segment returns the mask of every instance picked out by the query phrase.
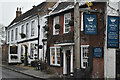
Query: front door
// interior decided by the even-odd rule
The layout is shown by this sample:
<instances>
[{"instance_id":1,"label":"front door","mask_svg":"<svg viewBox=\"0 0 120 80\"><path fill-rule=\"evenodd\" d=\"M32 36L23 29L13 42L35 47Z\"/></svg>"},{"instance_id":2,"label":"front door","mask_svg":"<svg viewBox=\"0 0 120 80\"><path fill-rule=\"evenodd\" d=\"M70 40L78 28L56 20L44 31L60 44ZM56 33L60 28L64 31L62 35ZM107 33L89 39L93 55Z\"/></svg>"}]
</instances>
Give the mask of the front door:
<instances>
[{"instance_id":1,"label":"front door","mask_svg":"<svg viewBox=\"0 0 120 80\"><path fill-rule=\"evenodd\" d=\"M70 63L71 58L70 60L71 56L70 55L70 50L67 50L66 53L67 61L66 59L67 63L67 75L70 75L70 65L71 61Z\"/></svg>"},{"instance_id":2,"label":"front door","mask_svg":"<svg viewBox=\"0 0 120 80\"><path fill-rule=\"evenodd\" d=\"M116 51L116 78L119 79L120 79L120 50Z\"/></svg>"}]
</instances>

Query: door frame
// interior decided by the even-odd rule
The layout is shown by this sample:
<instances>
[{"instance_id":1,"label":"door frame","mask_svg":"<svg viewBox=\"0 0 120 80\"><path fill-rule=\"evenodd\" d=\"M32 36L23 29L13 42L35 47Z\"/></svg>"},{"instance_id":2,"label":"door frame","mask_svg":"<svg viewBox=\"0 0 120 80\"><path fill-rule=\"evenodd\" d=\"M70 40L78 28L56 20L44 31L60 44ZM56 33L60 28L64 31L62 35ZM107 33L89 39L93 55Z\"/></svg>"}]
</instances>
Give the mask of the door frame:
<instances>
[{"instance_id":1,"label":"door frame","mask_svg":"<svg viewBox=\"0 0 120 80\"><path fill-rule=\"evenodd\" d=\"M66 75L67 73L67 64L66 51L69 50L70 50L70 75L73 76L73 46L67 46L63 47L63 75Z\"/></svg>"}]
</instances>

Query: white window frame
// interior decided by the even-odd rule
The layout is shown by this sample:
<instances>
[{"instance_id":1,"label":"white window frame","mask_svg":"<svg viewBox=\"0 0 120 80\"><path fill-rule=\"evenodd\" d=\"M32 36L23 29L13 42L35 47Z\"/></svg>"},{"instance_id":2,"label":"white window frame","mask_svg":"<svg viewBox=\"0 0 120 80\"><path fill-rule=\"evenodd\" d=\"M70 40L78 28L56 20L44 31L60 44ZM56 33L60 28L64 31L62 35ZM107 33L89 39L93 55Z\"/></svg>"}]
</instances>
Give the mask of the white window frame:
<instances>
[{"instance_id":1,"label":"white window frame","mask_svg":"<svg viewBox=\"0 0 120 80\"><path fill-rule=\"evenodd\" d=\"M29 37L29 29L28 31L29 27L29 23L26 23L26 37Z\"/></svg>"},{"instance_id":2,"label":"white window frame","mask_svg":"<svg viewBox=\"0 0 120 80\"><path fill-rule=\"evenodd\" d=\"M58 35L59 33L59 29L55 29L55 25L58 24L59 24L59 16L55 16L57 17L54 17L53 22L53 35ZM57 33L55 32L58 31ZM57 21L56 22L56 20L57 20Z\"/></svg>"},{"instance_id":3,"label":"white window frame","mask_svg":"<svg viewBox=\"0 0 120 80\"><path fill-rule=\"evenodd\" d=\"M64 33L68 33L71 31L71 28L69 24L69 28L70 30L67 32L65 30L66 30L66 26L65 25L67 24L68 26L68 24L71 19L71 13L66 13L68 14L64 14L64 28ZM68 16L69 15L70 15L69 18L67 17L68 21L69 19L68 23L66 23L65 22L65 17Z\"/></svg>"},{"instance_id":4,"label":"white window frame","mask_svg":"<svg viewBox=\"0 0 120 80\"><path fill-rule=\"evenodd\" d=\"M81 31L84 31L84 27L83 22L84 22L83 19L83 14L85 13L81 12Z\"/></svg>"},{"instance_id":5,"label":"white window frame","mask_svg":"<svg viewBox=\"0 0 120 80\"><path fill-rule=\"evenodd\" d=\"M87 52L88 52L89 55L89 45L81 45L81 68L85 69L86 68L87 68L89 63L88 62L88 56L84 56L83 58L83 53L86 51L83 51L83 48L88 48ZM87 66L84 66L84 62L87 63Z\"/></svg>"},{"instance_id":6,"label":"white window frame","mask_svg":"<svg viewBox=\"0 0 120 80\"><path fill-rule=\"evenodd\" d=\"M10 42L10 31L7 32L8 38L8 42Z\"/></svg>"},{"instance_id":7,"label":"white window frame","mask_svg":"<svg viewBox=\"0 0 120 80\"><path fill-rule=\"evenodd\" d=\"M31 23L31 36L34 36L35 34L35 21L34 19Z\"/></svg>"},{"instance_id":8,"label":"white window frame","mask_svg":"<svg viewBox=\"0 0 120 80\"><path fill-rule=\"evenodd\" d=\"M15 28L15 40L19 39L18 38L18 28Z\"/></svg>"},{"instance_id":9,"label":"white window frame","mask_svg":"<svg viewBox=\"0 0 120 80\"><path fill-rule=\"evenodd\" d=\"M21 28L21 33L24 33L24 25L22 25Z\"/></svg>"},{"instance_id":10,"label":"white window frame","mask_svg":"<svg viewBox=\"0 0 120 80\"><path fill-rule=\"evenodd\" d=\"M56 53L57 49L58 48L60 49L61 47L54 47L50 47L50 65L56 66L60 66L60 64L57 64L57 51ZM55 49L55 64L52 63L52 58L51 60L52 56L51 53L51 49ZM61 62L61 61L60 60L60 62Z\"/></svg>"},{"instance_id":11,"label":"white window frame","mask_svg":"<svg viewBox=\"0 0 120 80\"><path fill-rule=\"evenodd\" d=\"M14 30L12 28L11 33L11 41L15 40L14 39Z\"/></svg>"}]
</instances>

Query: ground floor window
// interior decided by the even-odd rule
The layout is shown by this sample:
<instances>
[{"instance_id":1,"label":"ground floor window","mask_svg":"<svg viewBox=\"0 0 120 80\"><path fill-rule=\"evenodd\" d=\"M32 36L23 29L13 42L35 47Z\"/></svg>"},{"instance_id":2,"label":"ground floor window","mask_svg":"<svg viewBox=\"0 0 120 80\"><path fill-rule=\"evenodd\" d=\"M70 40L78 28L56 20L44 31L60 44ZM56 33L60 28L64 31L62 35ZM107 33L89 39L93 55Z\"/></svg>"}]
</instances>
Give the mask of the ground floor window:
<instances>
[{"instance_id":1,"label":"ground floor window","mask_svg":"<svg viewBox=\"0 0 120 80\"><path fill-rule=\"evenodd\" d=\"M60 47L50 47L50 65L53 65L60 66Z\"/></svg>"},{"instance_id":2,"label":"ground floor window","mask_svg":"<svg viewBox=\"0 0 120 80\"><path fill-rule=\"evenodd\" d=\"M31 43L30 50L30 58L33 58L34 53L35 49L34 50L35 44L33 43Z\"/></svg>"},{"instance_id":3,"label":"ground floor window","mask_svg":"<svg viewBox=\"0 0 120 80\"><path fill-rule=\"evenodd\" d=\"M89 50L89 45L81 45L81 68L85 68L84 69L88 67L88 62Z\"/></svg>"}]
</instances>

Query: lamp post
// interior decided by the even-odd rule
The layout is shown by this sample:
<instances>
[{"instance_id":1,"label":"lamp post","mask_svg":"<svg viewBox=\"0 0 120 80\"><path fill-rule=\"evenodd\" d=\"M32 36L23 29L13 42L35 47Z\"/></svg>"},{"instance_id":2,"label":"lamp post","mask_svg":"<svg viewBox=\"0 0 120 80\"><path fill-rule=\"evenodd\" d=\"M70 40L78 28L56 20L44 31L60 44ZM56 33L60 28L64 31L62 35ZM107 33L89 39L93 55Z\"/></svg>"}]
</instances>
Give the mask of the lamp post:
<instances>
[{"instance_id":1,"label":"lamp post","mask_svg":"<svg viewBox=\"0 0 120 80\"><path fill-rule=\"evenodd\" d=\"M37 14L38 18L38 46L37 44L38 48L38 61L39 59L39 41L40 31L40 27L39 23L40 25L39 20L39 10L38 12L38 16Z\"/></svg>"}]
</instances>

